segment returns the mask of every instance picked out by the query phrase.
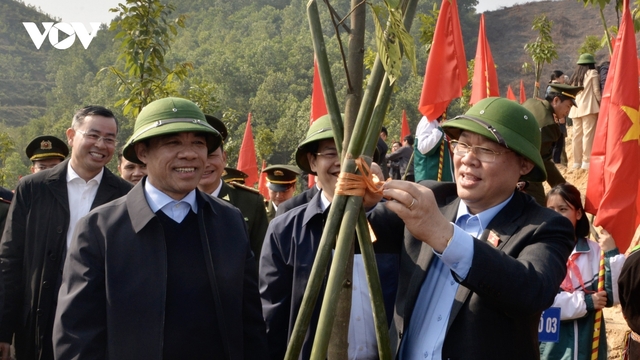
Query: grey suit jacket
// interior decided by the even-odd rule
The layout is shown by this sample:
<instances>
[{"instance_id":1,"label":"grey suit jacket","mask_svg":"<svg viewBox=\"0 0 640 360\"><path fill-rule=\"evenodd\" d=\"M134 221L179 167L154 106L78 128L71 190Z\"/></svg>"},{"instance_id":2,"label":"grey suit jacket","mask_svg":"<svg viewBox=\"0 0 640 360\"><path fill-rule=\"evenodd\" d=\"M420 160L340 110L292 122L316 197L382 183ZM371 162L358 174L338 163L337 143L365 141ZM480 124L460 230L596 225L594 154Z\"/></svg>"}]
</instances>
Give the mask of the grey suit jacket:
<instances>
[{"instance_id":1,"label":"grey suit jacket","mask_svg":"<svg viewBox=\"0 0 640 360\"><path fill-rule=\"evenodd\" d=\"M570 221L554 212L539 206L530 196L516 191L508 204L497 214L479 239L474 239L474 253L471 267L466 279L461 280L450 315L442 353L442 359L539 359L537 334L537 329L541 312L551 305L566 272L566 261L573 248L574 231ZM406 231L401 261L400 280L391 335L392 346L399 351L403 334L408 328L417 297L434 255L431 247L417 240ZM455 192L455 184L430 182L444 216L454 222L460 199L451 197ZM497 248L485 241L491 230L498 235L501 241Z\"/></svg>"}]
</instances>

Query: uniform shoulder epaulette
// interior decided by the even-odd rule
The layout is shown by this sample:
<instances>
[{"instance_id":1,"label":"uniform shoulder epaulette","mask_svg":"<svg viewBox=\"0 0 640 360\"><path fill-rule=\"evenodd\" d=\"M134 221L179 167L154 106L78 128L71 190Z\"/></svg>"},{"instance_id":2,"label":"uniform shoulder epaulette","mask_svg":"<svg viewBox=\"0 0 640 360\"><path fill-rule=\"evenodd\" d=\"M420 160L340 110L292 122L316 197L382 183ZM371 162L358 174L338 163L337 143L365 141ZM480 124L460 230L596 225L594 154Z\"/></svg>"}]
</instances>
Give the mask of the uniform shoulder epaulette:
<instances>
[{"instance_id":1,"label":"uniform shoulder epaulette","mask_svg":"<svg viewBox=\"0 0 640 360\"><path fill-rule=\"evenodd\" d=\"M10 201L5 199L1 197L0 198L0 202L3 202L8 204L12 203Z\"/></svg>"},{"instance_id":2,"label":"uniform shoulder epaulette","mask_svg":"<svg viewBox=\"0 0 640 360\"><path fill-rule=\"evenodd\" d=\"M233 181L229 182L228 184L231 186L235 188L245 190L256 194L260 194L259 190L256 189Z\"/></svg>"}]
</instances>

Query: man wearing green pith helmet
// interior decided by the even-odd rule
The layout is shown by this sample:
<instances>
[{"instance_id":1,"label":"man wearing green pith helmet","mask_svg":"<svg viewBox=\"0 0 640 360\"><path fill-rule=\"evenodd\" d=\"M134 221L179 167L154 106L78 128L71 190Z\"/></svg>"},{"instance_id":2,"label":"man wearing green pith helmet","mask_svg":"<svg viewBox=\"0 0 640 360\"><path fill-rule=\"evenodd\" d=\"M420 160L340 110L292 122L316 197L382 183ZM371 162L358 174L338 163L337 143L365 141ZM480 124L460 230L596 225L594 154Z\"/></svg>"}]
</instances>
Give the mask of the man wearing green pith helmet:
<instances>
[{"instance_id":1,"label":"man wearing green pith helmet","mask_svg":"<svg viewBox=\"0 0 640 360\"><path fill-rule=\"evenodd\" d=\"M443 124L443 129L452 139L455 183L424 182L420 184L393 180L384 185L384 196L393 200L385 204L403 219L406 227L397 297L391 334L392 347L396 350L398 359L539 359L537 328L542 311L551 305L566 272L566 262L573 246L573 227L566 219L539 205L528 195L515 190L520 177L536 181L544 181L546 174L540 152L540 134L536 120L531 113L519 104L504 98L487 98L478 102L466 113Z\"/></svg>"},{"instance_id":2,"label":"man wearing green pith helmet","mask_svg":"<svg viewBox=\"0 0 640 360\"><path fill-rule=\"evenodd\" d=\"M152 102L141 111L136 121L133 134L124 147L123 154L128 161L146 164L148 173L126 196L96 209L80 220L65 264L54 328L54 348L57 359L261 359L267 350L264 321L262 317L256 277L256 261L250 248L244 220L239 210L223 201L204 194L196 188L204 169L208 153L219 146L222 140L218 131L208 124L202 111L191 101L178 98L166 98Z\"/></svg>"}]
</instances>

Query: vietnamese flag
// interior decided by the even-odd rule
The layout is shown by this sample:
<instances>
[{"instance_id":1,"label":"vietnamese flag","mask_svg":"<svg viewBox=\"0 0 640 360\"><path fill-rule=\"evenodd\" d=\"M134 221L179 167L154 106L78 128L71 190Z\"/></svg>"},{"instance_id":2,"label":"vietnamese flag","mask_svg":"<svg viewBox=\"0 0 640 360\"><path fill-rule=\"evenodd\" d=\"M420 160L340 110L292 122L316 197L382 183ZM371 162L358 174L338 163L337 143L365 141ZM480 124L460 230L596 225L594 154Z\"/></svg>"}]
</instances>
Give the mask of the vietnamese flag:
<instances>
[{"instance_id":1,"label":"vietnamese flag","mask_svg":"<svg viewBox=\"0 0 640 360\"><path fill-rule=\"evenodd\" d=\"M624 4L623 15L605 86L603 91L601 104L592 151L586 195L586 211L596 215L594 224L607 230L613 237L620 252L624 253L630 244L636 228L640 222L640 199L638 195L640 178L640 97L638 85L637 52L633 22L629 8L628 0Z\"/></svg>"},{"instance_id":2,"label":"vietnamese flag","mask_svg":"<svg viewBox=\"0 0 640 360\"><path fill-rule=\"evenodd\" d=\"M519 89L520 104L524 103L526 100L526 92L524 88L524 83L522 79L520 81L520 91Z\"/></svg>"},{"instance_id":3,"label":"vietnamese flag","mask_svg":"<svg viewBox=\"0 0 640 360\"><path fill-rule=\"evenodd\" d=\"M507 96L506 94L507 99L511 100L516 101L516 98L514 93L510 85L508 85L507 92Z\"/></svg>"},{"instance_id":4,"label":"vietnamese flag","mask_svg":"<svg viewBox=\"0 0 640 360\"><path fill-rule=\"evenodd\" d=\"M418 108L421 113L429 119L437 119L445 112L451 100L462 96L462 88L468 83L467 66L456 0L443 0L440 10L429 55L427 62L423 86Z\"/></svg>"},{"instance_id":5,"label":"vietnamese flag","mask_svg":"<svg viewBox=\"0 0 640 360\"><path fill-rule=\"evenodd\" d=\"M411 134L410 128L408 123L405 110L403 110L402 117L401 133L401 137L400 142L402 142L406 136Z\"/></svg>"},{"instance_id":6,"label":"vietnamese flag","mask_svg":"<svg viewBox=\"0 0 640 360\"><path fill-rule=\"evenodd\" d=\"M263 160L262 165L259 181L258 189L260 193L266 200L270 200L269 193L267 185L267 174L264 170L266 167L266 162L267 161Z\"/></svg>"},{"instance_id":7,"label":"vietnamese flag","mask_svg":"<svg viewBox=\"0 0 640 360\"><path fill-rule=\"evenodd\" d=\"M240 149L237 169L246 173L248 176L245 180L245 186L253 187L258 180L258 171L255 147L251 127L251 113L249 113L242 144Z\"/></svg>"},{"instance_id":8,"label":"vietnamese flag","mask_svg":"<svg viewBox=\"0 0 640 360\"><path fill-rule=\"evenodd\" d=\"M485 27L484 14L481 14L477 47L474 65L474 74L472 84L472 92L469 103L474 104L483 99L488 97L499 96L499 91L497 74L493 58L491 52L490 47L485 34Z\"/></svg>"}]
</instances>

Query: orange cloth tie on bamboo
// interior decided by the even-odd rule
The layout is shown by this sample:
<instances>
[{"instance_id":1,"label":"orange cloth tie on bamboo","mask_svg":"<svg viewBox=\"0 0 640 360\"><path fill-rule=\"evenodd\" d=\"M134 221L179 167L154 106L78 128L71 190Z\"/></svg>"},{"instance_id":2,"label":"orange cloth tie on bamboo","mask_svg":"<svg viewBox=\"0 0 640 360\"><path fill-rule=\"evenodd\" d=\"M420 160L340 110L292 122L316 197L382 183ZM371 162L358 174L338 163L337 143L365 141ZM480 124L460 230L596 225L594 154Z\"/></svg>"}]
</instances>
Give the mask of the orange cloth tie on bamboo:
<instances>
[{"instance_id":1,"label":"orange cloth tie on bamboo","mask_svg":"<svg viewBox=\"0 0 640 360\"><path fill-rule=\"evenodd\" d=\"M382 181L374 174L372 174L369 166L365 160L361 157L355 159L355 161L359 174L354 174L345 172L341 172L339 175L335 195L358 196L363 197L367 189L373 193L382 194L384 181ZM375 242L377 239L369 222L367 221L371 242Z\"/></svg>"},{"instance_id":2,"label":"orange cloth tie on bamboo","mask_svg":"<svg viewBox=\"0 0 640 360\"><path fill-rule=\"evenodd\" d=\"M362 157L360 157L354 160L360 174L354 174L345 172L341 172L339 175L336 187L336 195L358 196L363 197L367 189L368 190L377 194L382 194L382 187L385 181L381 181L376 175L371 173L370 167Z\"/></svg>"}]
</instances>

